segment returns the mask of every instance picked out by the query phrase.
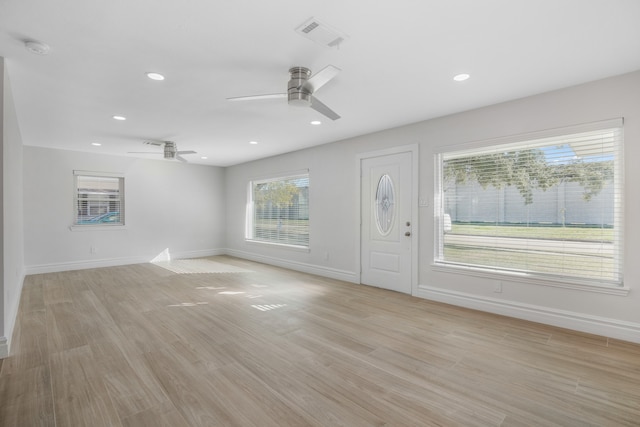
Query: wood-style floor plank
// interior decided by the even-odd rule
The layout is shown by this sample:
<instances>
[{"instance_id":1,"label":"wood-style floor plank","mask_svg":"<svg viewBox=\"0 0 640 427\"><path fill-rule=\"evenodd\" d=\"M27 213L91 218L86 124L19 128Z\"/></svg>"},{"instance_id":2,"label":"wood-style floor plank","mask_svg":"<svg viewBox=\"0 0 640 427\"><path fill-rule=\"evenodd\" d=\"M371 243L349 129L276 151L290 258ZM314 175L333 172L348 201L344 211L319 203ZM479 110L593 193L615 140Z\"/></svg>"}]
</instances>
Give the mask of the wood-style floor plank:
<instances>
[{"instance_id":1,"label":"wood-style floor plank","mask_svg":"<svg viewBox=\"0 0 640 427\"><path fill-rule=\"evenodd\" d=\"M258 426L263 427L386 426L640 426L640 345L432 302L385 290L314 276L225 256L210 259L245 270L236 273L204 272L178 274L153 264L144 264L28 276L25 282L13 338L11 356L0 363L0 426L114 426L133 427Z\"/></svg>"},{"instance_id":2,"label":"wood-style floor plank","mask_svg":"<svg viewBox=\"0 0 640 427\"><path fill-rule=\"evenodd\" d=\"M101 368L89 346L85 345L58 352L51 354L50 359L52 378L52 390L55 410L56 426L121 426L117 412L105 385L104 378L101 373Z\"/></svg>"}]
</instances>

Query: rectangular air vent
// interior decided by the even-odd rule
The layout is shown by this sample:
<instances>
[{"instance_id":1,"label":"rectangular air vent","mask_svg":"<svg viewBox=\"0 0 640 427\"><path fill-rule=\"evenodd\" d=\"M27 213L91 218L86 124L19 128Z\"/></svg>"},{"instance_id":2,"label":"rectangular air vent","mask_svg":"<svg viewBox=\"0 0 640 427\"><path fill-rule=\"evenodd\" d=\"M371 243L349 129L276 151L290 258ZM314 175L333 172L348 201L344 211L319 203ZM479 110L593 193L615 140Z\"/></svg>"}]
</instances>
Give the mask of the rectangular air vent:
<instances>
[{"instance_id":1,"label":"rectangular air vent","mask_svg":"<svg viewBox=\"0 0 640 427\"><path fill-rule=\"evenodd\" d=\"M143 143L147 145L160 146L161 146L165 143L163 141L147 140L146 139Z\"/></svg>"},{"instance_id":2,"label":"rectangular air vent","mask_svg":"<svg viewBox=\"0 0 640 427\"><path fill-rule=\"evenodd\" d=\"M296 32L305 37L317 43L329 48L339 47L344 41L348 39L347 35L312 17L295 29Z\"/></svg>"}]
</instances>

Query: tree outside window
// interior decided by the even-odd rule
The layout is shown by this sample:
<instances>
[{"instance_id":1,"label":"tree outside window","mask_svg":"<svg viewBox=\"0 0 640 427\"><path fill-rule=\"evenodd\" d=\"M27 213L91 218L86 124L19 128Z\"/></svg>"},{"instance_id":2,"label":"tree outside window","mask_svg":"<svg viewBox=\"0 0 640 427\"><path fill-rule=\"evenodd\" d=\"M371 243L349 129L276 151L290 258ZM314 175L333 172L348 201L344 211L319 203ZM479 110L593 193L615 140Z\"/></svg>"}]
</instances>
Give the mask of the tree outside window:
<instances>
[{"instance_id":1,"label":"tree outside window","mask_svg":"<svg viewBox=\"0 0 640 427\"><path fill-rule=\"evenodd\" d=\"M438 156L440 170L439 185L440 200L436 212L439 233L435 264L475 268L513 274L550 277L609 285L622 285L622 176L621 169L622 128L608 128L599 130L443 153ZM452 219L451 231L444 230L444 217Z\"/></svg>"},{"instance_id":2,"label":"tree outside window","mask_svg":"<svg viewBox=\"0 0 640 427\"><path fill-rule=\"evenodd\" d=\"M309 247L309 210L308 206L309 180L308 174L304 174L261 181L254 181L251 185L251 191L252 211L250 233L248 237L251 240L296 246Z\"/></svg>"}]
</instances>

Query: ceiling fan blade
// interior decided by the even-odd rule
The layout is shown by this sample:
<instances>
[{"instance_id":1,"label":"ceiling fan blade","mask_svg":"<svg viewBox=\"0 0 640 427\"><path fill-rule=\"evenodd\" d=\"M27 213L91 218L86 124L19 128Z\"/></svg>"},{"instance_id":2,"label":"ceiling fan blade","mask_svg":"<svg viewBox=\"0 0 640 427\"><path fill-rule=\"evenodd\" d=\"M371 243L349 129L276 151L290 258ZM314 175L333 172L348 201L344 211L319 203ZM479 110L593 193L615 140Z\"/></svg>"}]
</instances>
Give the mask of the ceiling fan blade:
<instances>
[{"instance_id":1,"label":"ceiling fan blade","mask_svg":"<svg viewBox=\"0 0 640 427\"><path fill-rule=\"evenodd\" d=\"M319 112L329 118L333 120L337 120L341 117L327 106L314 97L311 97L311 102L310 107L315 110Z\"/></svg>"},{"instance_id":2,"label":"ceiling fan blade","mask_svg":"<svg viewBox=\"0 0 640 427\"><path fill-rule=\"evenodd\" d=\"M301 87L312 93L319 89L328 82L338 75L341 70L335 66L329 65L318 72L312 75Z\"/></svg>"},{"instance_id":3,"label":"ceiling fan blade","mask_svg":"<svg viewBox=\"0 0 640 427\"><path fill-rule=\"evenodd\" d=\"M129 154L164 154L161 152L154 152L147 151L143 152L126 152Z\"/></svg>"},{"instance_id":4,"label":"ceiling fan blade","mask_svg":"<svg viewBox=\"0 0 640 427\"><path fill-rule=\"evenodd\" d=\"M190 154L197 154L197 152L190 150L186 151L177 151L176 153L177 155Z\"/></svg>"},{"instance_id":5,"label":"ceiling fan blade","mask_svg":"<svg viewBox=\"0 0 640 427\"><path fill-rule=\"evenodd\" d=\"M275 94L271 94L257 95L247 96L235 97L227 98L228 101L248 101L257 100L276 99L287 98L287 94L285 93L277 93Z\"/></svg>"},{"instance_id":6,"label":"ceiling fan blade","mask_svg":"<svg viewBox=\"0 0 640 427\"><path fill-rule=\"evenodd\" d=\"M188 163L187 160L179 155L176 155L174 158L179 161L181 162Z\"/></svg>"}]
</instances>

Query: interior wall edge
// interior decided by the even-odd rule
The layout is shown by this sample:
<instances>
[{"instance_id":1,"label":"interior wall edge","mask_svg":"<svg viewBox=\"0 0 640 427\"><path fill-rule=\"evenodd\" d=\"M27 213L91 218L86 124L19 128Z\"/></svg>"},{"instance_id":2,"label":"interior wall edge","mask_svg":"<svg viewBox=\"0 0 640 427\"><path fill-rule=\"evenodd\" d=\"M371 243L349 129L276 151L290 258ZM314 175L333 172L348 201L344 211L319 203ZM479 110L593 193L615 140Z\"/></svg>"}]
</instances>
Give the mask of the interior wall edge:
<instances>
[{"instance_id":1,"label":"interior wall edge","mask_svg":"<svg viewBox=\"0 0 640 427\"><path fill-rule=\"evenodd\" d=\"M521 303L484 297L477 295L443 289L424 285L420 285L416 296L430 300L467 308L544 324L636 343L640 343L640 323L631 322L580 313Z\"/></svg>"}]
</instances>

